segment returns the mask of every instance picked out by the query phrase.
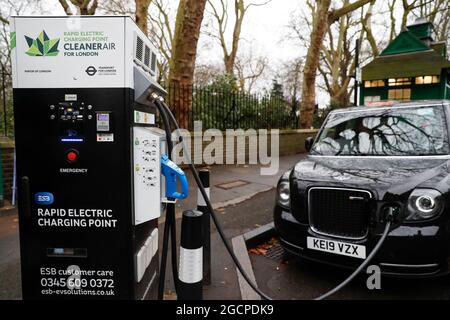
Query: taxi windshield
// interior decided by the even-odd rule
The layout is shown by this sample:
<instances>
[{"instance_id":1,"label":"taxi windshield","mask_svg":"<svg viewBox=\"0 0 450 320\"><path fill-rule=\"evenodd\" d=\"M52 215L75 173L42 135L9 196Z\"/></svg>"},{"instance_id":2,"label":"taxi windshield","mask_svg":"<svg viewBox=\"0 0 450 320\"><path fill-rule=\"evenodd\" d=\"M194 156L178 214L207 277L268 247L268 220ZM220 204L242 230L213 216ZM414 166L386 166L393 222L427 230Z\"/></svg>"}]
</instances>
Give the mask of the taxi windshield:
<instances>
[{"instance_id":1,"label":"taxi windshield","mask_svg":"<svg viewBox=\"0 0 450 320\"><path fill-rule=\"evenodd\" d=\"M384 109L369 109L365 111L346 111L333 113L328 118L319 137L313 147L311 153L312 155L333 156L410 156L449 155L449 142L444 109L442 105L440 106L404 107Z\"/></svg>"}]
</instances>

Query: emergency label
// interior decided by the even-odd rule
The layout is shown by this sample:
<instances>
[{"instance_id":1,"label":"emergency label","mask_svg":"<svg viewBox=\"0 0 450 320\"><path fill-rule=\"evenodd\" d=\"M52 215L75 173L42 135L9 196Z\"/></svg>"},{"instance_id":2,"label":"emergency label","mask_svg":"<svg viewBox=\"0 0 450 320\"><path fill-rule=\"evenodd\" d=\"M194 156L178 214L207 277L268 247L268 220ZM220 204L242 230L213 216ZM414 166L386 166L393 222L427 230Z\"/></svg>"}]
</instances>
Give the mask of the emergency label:
<instances>
[{"instance_id":1,"label":"emergency label","mask_svg":"<svg viewBox=\"0 0 450 320\"><path fill-rule=\"evenodd\" d=\"M113 210L109 209L66 209L44 208L37 208L37 214L38 218L37 222L39 227L60 227L75 228L79 227L86 228L101 228L105 229L110 228L116 228L118 220L115 217Z\"/></svg>"}]
</instances>

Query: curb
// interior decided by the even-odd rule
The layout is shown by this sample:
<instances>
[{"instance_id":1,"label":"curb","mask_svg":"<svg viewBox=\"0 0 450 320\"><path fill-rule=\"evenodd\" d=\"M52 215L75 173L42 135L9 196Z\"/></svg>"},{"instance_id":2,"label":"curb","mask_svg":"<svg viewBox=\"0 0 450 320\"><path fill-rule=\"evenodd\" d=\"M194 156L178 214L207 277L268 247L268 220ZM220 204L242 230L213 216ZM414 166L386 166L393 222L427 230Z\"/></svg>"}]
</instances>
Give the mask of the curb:
<instances>
[{"instance_id":1,"label":"curb","mask_svg":"<svg viewBox=\"0 0 450 320\"><path fill-rule=\"evenodd\" d=\"M268 187L263 189L262 189L253 193L240 197L236 198L226 201L217 203L213 203L213 209L215 209L224 208L232 205L236 205L251 199L261 193L267 192L272 190L275 188L273 187Z\"/></svg>"},{"instance_id":2,"label":"curb","mask_svg":"<svg viewBox=\"0 0 450 320\"><path fill-rule=\"evenodd\" d=\"M233 250L241 264L245 272L256 285L257 285L256 279L248 252L248 245L252 245L271 238L275 234L274 223L271 223L243 234L232 239ZM238 277L238 282L242 300L261 300L261 297L251 288L237 268L236 269Z\"/></svg>"},{"instance_id":3,"label":"curb","mask_svg":"<svg viewBox=\"0 0 450 320\"><path fill-rule=\"evenodd\" d=\"M245 272L251 280L251 281L257 285L256 279L253 270L251 263L250 258L247 251L247 247L243 236L242 235L232 239L233 250L236 256L240 262ZM261 297L255 292L246 281L238 269L236 267L236 271L238 276L238 282L242 300L261 300Z\"/></svg>"},{"instance_id":4,"label":"curb","mask_svg":"<svg viewBox=\"0 0 450 320\"><path fill-rule=\"evenodd\" d=\"M254 246L262 242L264 242L271 239L272 237L276 235L275 228L274 229L274 224L273 222L255 229L248 232L243 235L244 238L247 246Z\"/></svg>"},{"instance_id":5,"label":"curb","mask_svg":"<svg viewBox=\"0 0 450 320\"><path fill-rule=\"evenodd\" d=\"M240 197L230 200L222 202L215 203L211 204L213 205L213 209L215 210L228 207L233 205L237 205L253 198L261 193L269 192L270 191L276 189L273 187L269 187L259 191ZM181 219L182 215L182 211L177 211L176 216L176 220L177 220ZM165 220L165 216L164 216L159 219L158 225L164 224Z\"/></svg>"}]
</instances>

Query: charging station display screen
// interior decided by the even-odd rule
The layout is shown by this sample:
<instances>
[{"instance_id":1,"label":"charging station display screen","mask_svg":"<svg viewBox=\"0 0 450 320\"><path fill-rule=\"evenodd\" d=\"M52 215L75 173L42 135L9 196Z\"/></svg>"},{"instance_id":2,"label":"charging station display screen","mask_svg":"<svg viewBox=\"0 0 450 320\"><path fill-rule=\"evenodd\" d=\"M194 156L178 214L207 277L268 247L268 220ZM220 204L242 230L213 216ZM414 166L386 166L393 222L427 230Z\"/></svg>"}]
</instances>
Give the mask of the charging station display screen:
<instances>
[{"instance_id":1,"label":"charging station display screen","mask_svg":"<svg viewBox=\"0 0 450 320\"><path fill-rule=\"evenodd\" d=\"M106 121L109 121L109 114L99 114L98 117L98 121L104 121L102 122Z\"/></svg>"},{"instance_id":2,"label":"charging station display screen","mask_svg":"<svg viewBox=\"0 0 450 320\"><path fill-rule=\"evenodd\" d=\"M60 141L63 143L80 143L85 141L84 137L85 131L85 107L82 105L76 105L72 103L61 103L59 107L58 114L59 127L60 135Z\"/></svg>"},{"instance_id":3,"label":"charging station display screen","mask_svg":"<svg viewBox=\"0 0 450 320\"><path fill-rule=\"evenodd\" d=\"M100 132L109 132L110 130L110 114L104 113L99 113L101 114L97 114L97 131Z\"/></svg>"}]
</instances>

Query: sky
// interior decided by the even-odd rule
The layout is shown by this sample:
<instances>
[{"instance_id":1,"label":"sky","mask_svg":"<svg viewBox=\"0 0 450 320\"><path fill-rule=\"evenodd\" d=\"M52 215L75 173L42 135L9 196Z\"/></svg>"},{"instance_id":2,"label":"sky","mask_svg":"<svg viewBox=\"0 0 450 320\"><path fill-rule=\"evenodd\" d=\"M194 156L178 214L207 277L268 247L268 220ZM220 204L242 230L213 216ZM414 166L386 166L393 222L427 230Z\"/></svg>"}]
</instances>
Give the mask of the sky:
<instances>
[{"instance_id":1,"label":"sky","mask_svg":"<svg viewBox=\"0 0 450 320\"><path fill-rule=\"evenodd\" d=\"M300 8L299 2L290 0L274 0L263 6L255 6L250 8L244 21L241 44L244 47L252 45L255 51L267 56L269 61L288 60L294 58L298 55L298 48L283 39L288 32L287 26L292 12ZM203 55L199 52L199 56L202 60L206 56L211 54ZM264 0L252 0L256 3L264 3ZM203 43L211 39L202 38Z\"/></svg>"},{"instance_id":2,"label":"sky","mask_svg":"<svg viewBox=\"0 0 450 320\"><path fill-rule=\"evenodd\" d=\"M249 45L249 41L254 46L256 50L266 54L270 60L286 60L294 57L298 55L294 46L290 45L287 41L281 41L284 35L288 32L287 25L289 21L290 14L301 7L300 2L291 0L274 0L263 6L255 6L250 8L244 22L242 36L243 45ZM53 15L65 15L64 11L57 0L44 0L43 3L45 9ZM206 53L199 52L199 58L204 59L211 58L210 52ZM206 42L212 41L202 34L200 47L204 46ZM263 3L268 0L251 0L252 3ZM173 0L167 0L175 4L178 2ZM215 47L214 52L220 48ZM176 4L171 6L175 8ZM217 57L219 61L221 57ZM233 16L233 11L230 15ZM205 19L208 19L206 14ZM230 27L232 22L230 20Z\"/></svg>"},{"instance_id":3,"label":"sky","mask_svg":"<svg viewBox=\"0 0 450 320\"><path fill-rule=\"evenodd\" d=\"M270 86L279 66L284 62L292 60L299 56L304 56L305 52L297 45L286 39L289 32L287 25L293 12L303 9L301 1L285 0L273 0L263 6L254 6L250 8L245 18L242 33L242 39L240 43L240 48L241 52L251 49L255 55L259 55L267 57L269 62L269 68L265 78L261 79L257 85L256 90L261 90ZM213 63L221 64L223 57L222 51L219 45L212 39L206 35L202 34L200 38L198 53L197 62L206 64ZM43 7L49 14L56 15L64 15L65 13L57 0L43 0ZM318 93L319 104L326 104L328 99L327 95L322 93ZM230 7L230 25L228 38L231 39L231 28L233 23L232 19L234 15L232 4ZM173 10L175 10L178 2L177 0L168 0ZM250 0L254 3L263 3L268 0ZM208 15L206 13L204 23L208 22Z\"/></svg>"},{"instance_id":4,"label":"sky","mask_svg":"<svg viewBox=\"0 0 450 320\"><path fill-rule=\"evenodd\" d=\"M290 0L274 0L263 6L255 6L250 8L245 18L243 27L241 44L243 48L251 45L255 51L265 55L269 58L269 61L287 60L298 55L298 49L288 43L288 41L280 41L288 31L287 26L291 12L300 7L299 2ZM220 47L211 43L211 39L205 35L201 35L198 55L199 61L214 61L221 62L222 54ZM50 13L56 15L64 15L64 12L57 0L43 0L44 8ZM176 8L177 0L168 0L173 8ZM250 0L254 3L263 3L268 0ZM230 7L231 14L230 18L233 16L232 7ZM205 15L205 23L209 16ZM233 21L229 21L231 26Z\"/></svg>"}]
</instances>

